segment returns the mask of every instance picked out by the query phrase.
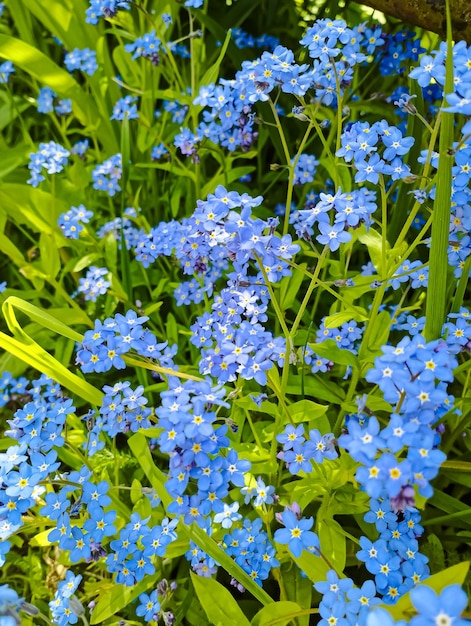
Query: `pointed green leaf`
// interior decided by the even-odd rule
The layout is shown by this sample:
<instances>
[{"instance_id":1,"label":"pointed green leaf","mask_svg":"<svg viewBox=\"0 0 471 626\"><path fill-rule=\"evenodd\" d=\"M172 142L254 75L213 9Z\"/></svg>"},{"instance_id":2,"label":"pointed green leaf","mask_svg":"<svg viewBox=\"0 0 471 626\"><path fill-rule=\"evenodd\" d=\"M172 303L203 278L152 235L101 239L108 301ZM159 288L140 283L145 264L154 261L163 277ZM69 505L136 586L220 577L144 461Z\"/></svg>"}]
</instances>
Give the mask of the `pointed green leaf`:
<instances>
[{"instance_id":1,"label":"pointed green leaf","mask_svg":"<svg viewBox=\"0 0 471 626\"><path fill-rule=\"evenodd\" d=\"M286 626L294 620L302 609L296 602L288 601L279 601L263 608L255 615L251 622L251 626ZM305 617L309 620L309 616Z\"/></svg>"},{"instance_id":2,"label":"pointed green leaf","mask_svg":"<svg viewBox=\"0 0 471 626\"><path fill-rule=\"evenodd\" d=\"M240 626L251 626L249 622L234 598L227 589L213 578L200 577L191 572L191 579L197 596L210 622L216 626L225 626L228 624L232 624Z\"/></svg>"},{"instance_id":3,"label":"pointed green leaf","mask_svg":"<svg viewBox=\"0 0 471 626\"><path fill-rule=\"evenodd\" d=\"M106 585L99 590L98 597L98 601L89 620L91 625L102 624L108 619L123 609L141 594L151 587L155 586L161 576L160 574L147 575L143 580L133 587L126 587L118 584Z\"/></svg>"}]
</instances>

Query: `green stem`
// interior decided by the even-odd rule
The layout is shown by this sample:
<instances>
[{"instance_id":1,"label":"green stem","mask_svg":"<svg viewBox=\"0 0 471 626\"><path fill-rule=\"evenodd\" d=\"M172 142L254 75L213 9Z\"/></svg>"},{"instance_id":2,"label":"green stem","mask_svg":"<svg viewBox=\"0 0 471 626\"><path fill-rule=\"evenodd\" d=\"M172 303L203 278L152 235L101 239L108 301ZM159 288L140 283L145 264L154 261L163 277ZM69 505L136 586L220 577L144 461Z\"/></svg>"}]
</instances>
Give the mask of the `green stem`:
<instances>
[{"instance_id":1,"label":"green stem","mask_svg":"<svg viewBox=\"0 0 471 626\"><path fill-rule=\"evenodd\" d=\"M385 187L383 175L379 173L379 180L381 195L381 236L382 240L381 251L381 279L384 280L386 276L387 268L387 199L387 195Z\"/></svg>"},{"instance_id":2,"label":"green stem","mask_svg":"<svg viewBox=\"0 0 471 626\"><path fill-rule=\"evenodd\" d=\"M325 246L319 258L318 262L314 271L312 275L311 282L306 292L291 329L291 337L294 338L296 332L301 321L312 294L312 293L318 284L318 278L321 270L323 266L324 261L327 256L329 250L328 246Z\"/></svg>"},{"instance_id":3,"label":"green stem","mask_svg":"<svg viewBox=\"0 0 471 626\"><path fill-rule=\"evenodd\" d=\"M250 426L256 443L259 449L259 450L263 450L263 446L256 430L254 427L253 421L250 415L250 411L246 410L245 411L246 417L248 422Z\"/></svg>"}]
</instances>

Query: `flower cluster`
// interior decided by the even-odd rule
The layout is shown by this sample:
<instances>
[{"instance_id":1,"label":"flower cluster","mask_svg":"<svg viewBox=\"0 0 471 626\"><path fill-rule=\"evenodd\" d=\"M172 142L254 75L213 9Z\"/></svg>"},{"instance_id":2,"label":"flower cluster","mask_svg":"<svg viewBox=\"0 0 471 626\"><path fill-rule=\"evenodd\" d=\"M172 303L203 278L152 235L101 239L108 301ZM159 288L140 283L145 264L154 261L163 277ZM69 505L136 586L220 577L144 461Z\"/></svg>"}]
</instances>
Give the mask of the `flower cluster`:
<instances>
[{"instance_id":1,"label":"flower cluster","mask_svg":"<svg viewBox=\"0 0 471 626\"><path fill-rule=\"evenodd\" d=\"M15 68L13 67L13 63L10 61L6 61L0 64L0 84L7 84L9 81L10 75L15 72Z\"/></svg>"},{"instance_id":2,"label":"flower cluster","mask_svg":"<svg viewBox=\"0 0 471 626\"><path fill-rule=\"evenodd\" d=\"M403 158L408 153L414 142L414 137L404 137L399 129L394 126L390 126L384 119L371 125L367 122L354 122L341 136L341 147L335 154L342 157L348 162L352 162L356 170L355 182L370 182L374 184L378 183L380 175L389 175L393 181L406 178L412 174L408 165L404 163ZM384 146L381 156L377 150Z\"/></svg>"},{"instance_id":3,"label":"flower cluster","mask_svg":"<svg viewBox=\"0 0 471 626\"><path fill-rule=\"evenodd\" d=\"M296 210L291 213L290 219L300 239L309 240L316 234L316 240L323 245L327 245L332 252L338 250L341 244L350 241L352 236L348 229L352 230L364 223L367 229L371 225L373 213L377 210L376 199L376 193L363 187L346 193L339 187L336 193L320 193L317 203L309 193L305 203L305 208Z\"/></svg>"},{"instance_id":4,"label":"flower cluster","mask_svg":"<svg viewBox=\"0 0 471 626\"><path fill-rule=\"evenodd\" d=\"M99 18L112 18L116 16L118 10L122 9L129 10L131 0L90 0L89 6L86 11L86 22L94 25L98 24Z\"/></svg>"},{"instance_id":5,"label":"flower cluster","mask_svg":"<svg viewBox=\"0 0 471 626\"><path fill-rule=\"evenodd\" d=\"M94 189L106 191L111 197L121 190L119 183L122 173L122 155L119 153L110 157L101 164L96 166L92 172L93 185Z\"/></svg>"},{"instance_id":6,"label":"flower cluster","mask_svg":"<svg viewBox=\"0 0 471 626\"><path fill-rule=\"evenodd\" d=\"M64 115L72 112L72 101L69 99L59 99L56 93L50 87L45 87L40 89L37 99L37 108L38 112L45 114L55 111L57 115Z\"/></svg>"},{"instance_id":7,"label":"flower cluster","mask_svg":"<svg viewBox=\"0 0 471 626\"><path fill-rule=\"evenodd\" d=\"M169 513L183 515L185 523L195 522L204 527L207 515L224 512L223 499L228 495L230 484L239 487L244 487L244 475L250 468L250 463L239 458L237 453L230 446L230 442L227 436L227 424L215 427L216 413L212 410L213 406L229 406L223 399L226 393L224 388L211 386L209 381L196 382L187 380L182 384L175 380L168 390L161 393L162 403L155 411L159 419L158 424L163 430L158 439L159 450L170 456L168 479L166 485L168 491L174 500L168 509ZM185 494L189 487L194 495Z\"/></svg>"},{"instance_id":8,"label":"flower cluster","mask_svg":"<svg viewBox=\"0 0 471 626\"><path fill-rule=\"evenodd\" d=\"M62 146L54 141L46 143L40 143L38 152L30 153L30 160L28 167L31 173L31 178L26 182L36 188L45 179L41 169L45 168L48 174L54 174L62 171L64 166L68 164L68 158L71 153Z\"/></svg>"},{"instance_id":9,"label":"flower cluster","mask_svg":"<svg viewBox=\"0 0 471 626\"><path fill-rule=\"evenodd\" d=\"M64 626L78 622L78 616L84 612L83 607L79 601L74 595L82 579L82 575L74 575L71 570L67 571L65 579L59 582L54 598L49 604L54 622L60 626Z\"/></svg>"},{"instance_id":10,"label":"flower cluster","mask_svg":"<svg viewBox=\"0 0 471 626\"><path fill-rule=\"evenodd\" d=\"M98 65L96 59L96 52L88 48L82 49L75 48L73 51L66 54L64 60L65 65L68 71L72 72L76 70L80 70L90 76L94 74L98 68Z\"/></svg>"},{"instance_id":11,"label":"flower cluster","mask_svg":"<svg viewBox=\"0 0 471 626\"><path fill-rule=\"evenodd\" d=\"M125 45L125 50L132 54L132 59L136 59L142 57L150 60L152 64L156 66L159 65L159 52L161 43L154 30L150 31L152 32L147 33L140 37L136 38L133 43Z\"/></svg>"},{"instance_id":12,"label":"flower cluster","mask_svg":"<svg viewBox=\"0 0 471 626\"><path fill-rule=\"evenodd\" d=\"M425 626L431 624L453 624L457 626L467 626L470 620L460 617L467 606L468 599L466 594L459 584L451 584L444 587L439 594L433 589L425 584L411 590L410 596L412 604L417 613L410 621L411 626ZM366 619L367 626L376 626L380 624L384 626L404 626L405 622L401 620L396 622L387 610L376 607Z\"/></svg>"},{"instance_id":13,"label":"flower cluster","mask_svg":"<svg viewBox=\"0 0 471 626\"><path fill-rule=\"evenodd\" d=\"M359 588L355 587L352 578L339 578L337 573L331 569L327 574L327 580L315 583L314 587L318 592L322 594L322 599L319 605L319 613L322 618L319 623L325 626L333 622L347 624L364 624L373 607L381 602L376 596L376 591L375 584L371 581L367 581Z\"/></svg>"},{"instance_id":14,"label":"flower cluster","mask_svg":"<svg viewBox=\"0 0 471 626\"><path fill-rule=\"evenodd\" d=\"M9 429L4 434L16 442L0 454L0 563L11 546L7 539L23 526L25 513L35 505L45 489L40 483L57 470L59 466L57 449L64 444L63 430L67 417L76 411L72 401L63 397L60 387L45 375L31 383L26 378L15 379L6 371L1 378L2 406L14 398L25 397L22 407L16 410L12 419L8 420Z\"/></svg>"},{"instance_id":15,"label":"flower cluster","mask_svg":"<svg viewBox=\"0 0 471 626\"><path fill-rule=\"evenodd\" d=\"M92 265L87 272L85 278L80 278L78 287L76 293L83 294L85 300L90 300L96 302L98 296L106 294L111 285L111 281L103 277L109 276L109 270L106 268L99 268Z\"/></svg>"},{"instance_id":16,"label":"flower cluster","mask_svg":"<svg viewBox=\"0 0 471 626\"><path fill-rule=\"evenodd\" d=\"M267 534L262 528L262 520L258 518L254 520L245 519L242 526L225 535L223 539L225 550L245 572L247 572L254 581L261 586L263 580L267 579L272 568L278 567L279 563L276 557L276 551L269 539Z\"/></svg>"},{"instance_id":17,"label":"flower cluster","mask_svg":"<svg viewBox=\"0 0 471 626\"><path fill-rule=\"evenodd\" d=\"M107 318L103 323L97 319L93 330L86 331L83 341L77 352L77 361L83 372L104 372L113 368L124 369L125 365L122 355L132 350L143 356L158 360L166 367L173 367L172 358L176 351L176 346L168 349L167 342L158 344L154 333L141 325L150 318L143 316L139 316L130 309L125 315L117 314L112 318Z\"/></svg>"},{"instance_id":18,"label":"flower cluster","mask_svg":"<svg viewBox=\"0 0 471 626\"><path fill-rule=\"evenodd\" d=\"M323 463L324 459L333 459L338 456L334 444L334 435L330 433L323 435L316 429L312 429L309 434L309 440L305 439L305 428L302 424L296 427L290 424L285 427L284 432L276 436L276 440L283 445L283 451L278 454L278 457L285 462L287 468L292 475L298 475L301 471L305 473L309 473L313 470L312 460L316 463Z\"/></svg>"},{"instance_id":19,"label":"flower cluster","mask_svg":"<svg viewBox=\"0 0 471 626\"><path fill-rule=\"evenodd\" d=\"M110 119L114 120L123 121L126 116L129 119L135 119L139 118L139 114L137 108L136 101L137 103L137 97L127 95L116 102L113 108L113 111Z\"/></svg>"},{"instance_id":20,"label":"flower cluster","mask_svg":"<svg viewBox=\"0 0 471 626\"><path fill-rule=\"evenodd\" d=\"M72 239L78 239L80 232L82 232L84 228L83 224L87 224L93 216L93 211L87 210L85 206L81 204L77 207L72 206L70 210L60 215L58 222L59 227L62 229L65 237Z\"/></svg>"}]
</instances>

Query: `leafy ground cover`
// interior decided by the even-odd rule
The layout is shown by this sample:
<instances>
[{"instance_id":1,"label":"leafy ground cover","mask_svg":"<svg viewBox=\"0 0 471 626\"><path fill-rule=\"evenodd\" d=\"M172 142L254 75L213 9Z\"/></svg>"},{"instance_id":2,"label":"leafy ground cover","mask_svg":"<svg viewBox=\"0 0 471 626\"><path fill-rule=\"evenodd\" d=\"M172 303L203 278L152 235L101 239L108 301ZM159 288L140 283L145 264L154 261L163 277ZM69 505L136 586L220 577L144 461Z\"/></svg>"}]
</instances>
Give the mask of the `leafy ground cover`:
<instances>
[{"instance_id":1,"label":"leafy ground cover","mask_svg":"<svg viewBox=\"0 0 471 626\"><path fill-rule=\"evenodd\" d=\"M364 14L362 7L342 9L328 2L319 14L305 3L198 0L13 0L0 5L0 262L1 266L0 397L2 432L0 459L0 624L121 624L389 626L460 626L467 623L471 467L469 422L471 318L467 285L471 267L471 47Z\"/></svg>"}]
</instances>

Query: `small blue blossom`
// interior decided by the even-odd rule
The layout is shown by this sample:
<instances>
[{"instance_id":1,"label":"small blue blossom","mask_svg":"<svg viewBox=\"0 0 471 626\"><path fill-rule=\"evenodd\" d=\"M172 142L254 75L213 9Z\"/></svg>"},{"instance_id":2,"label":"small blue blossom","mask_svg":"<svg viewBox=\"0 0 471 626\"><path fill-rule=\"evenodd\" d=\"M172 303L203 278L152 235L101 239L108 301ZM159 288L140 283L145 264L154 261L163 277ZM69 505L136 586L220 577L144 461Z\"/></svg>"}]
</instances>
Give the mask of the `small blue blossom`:
<instances>
[{"instance_id":1,"label":"small blue blossom","mask_svg":"<svg viewBox=\"0 0 471 626\"><path fill-rule=\"evenodd\" d=\"M311 551L319 550L319 540L317 535L310 530L314 522L313 518L304 518L298 519L294 513L290 509L285 509L281 516L285 528L276 530L274 537L274 541L280 544L287 544L290 551L295 557L299 557L304 549Z\"/></svg>"},{"instance_id":2,"label":"small blue blossom","mask_svg":"<svg viewBox=\"0 0 471 626\"><path fill-rule=\"evenodd\" d=\"M1 64L0 65L0 84L5 84L9 82L10 75L15 72L15 69L11 61L6 61Z\"/></svg>"}]
</instances>

